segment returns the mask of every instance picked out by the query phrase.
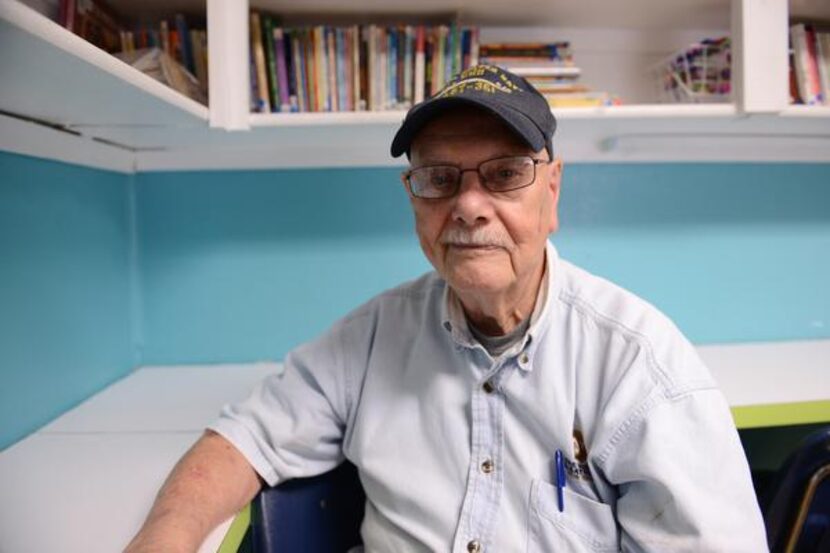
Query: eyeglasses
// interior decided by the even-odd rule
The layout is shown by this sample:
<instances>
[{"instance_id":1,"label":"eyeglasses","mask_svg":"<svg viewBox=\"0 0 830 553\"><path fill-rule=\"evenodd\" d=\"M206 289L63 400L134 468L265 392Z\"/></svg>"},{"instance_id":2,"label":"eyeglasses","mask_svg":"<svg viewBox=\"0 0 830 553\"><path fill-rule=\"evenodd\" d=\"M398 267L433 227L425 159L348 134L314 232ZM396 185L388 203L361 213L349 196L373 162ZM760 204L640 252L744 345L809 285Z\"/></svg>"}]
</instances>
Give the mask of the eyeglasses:
<instances>
[{"instance_id":1,"label":"eyeglasses","mask_svg":"<svg viewBox=\"0 0 830 553\"><path fill-rule=\"evenodd\" d=\"M436 165L413 168L403 174L404 179L412 195L419 198L430 199L442 199L454 196L459 190L463 173L469 171L476 171L483 186L491 192L498 193L507 192L530 186L536 179L536 165L550 163L550 161L533 158L529 156L511 156L486 160L473 169L464 169L451 165Z\"/></svg>"}]
</instances>

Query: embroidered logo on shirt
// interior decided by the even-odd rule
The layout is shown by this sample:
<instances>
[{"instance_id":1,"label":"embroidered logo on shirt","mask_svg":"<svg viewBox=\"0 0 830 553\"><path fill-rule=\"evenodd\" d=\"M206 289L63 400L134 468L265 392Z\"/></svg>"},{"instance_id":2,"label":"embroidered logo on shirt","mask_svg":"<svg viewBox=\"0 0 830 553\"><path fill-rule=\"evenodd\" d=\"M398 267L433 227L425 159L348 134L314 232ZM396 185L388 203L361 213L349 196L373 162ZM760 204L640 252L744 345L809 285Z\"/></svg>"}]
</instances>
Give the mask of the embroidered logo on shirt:
<instances>
[{"instance_id":1,"label":"embroidered logo on shirt","mask_svg":"<svg viewBox=\"0 0 830 553\"><path fill-rule=\"evenodd\" d=\"M564 461L566 471L571 478L588 481L594 481L587 463L588 453L581 430L575 429L573 433L573 449L576 462L566 458Z\"/></svg>"},{"instance_id":2,"label":"embroidered logo on shirt","mask_svg":"<svg viewBox=\"0 0 830 553\"><path fill-rule=\"evenodd\" d=\"M588 453L585 445L583 436L581 431L577 429L574 429L573 434L573 447L575 459L580 463L584 463L587 461L587 457Z\"/></svg>"}]
</instances>

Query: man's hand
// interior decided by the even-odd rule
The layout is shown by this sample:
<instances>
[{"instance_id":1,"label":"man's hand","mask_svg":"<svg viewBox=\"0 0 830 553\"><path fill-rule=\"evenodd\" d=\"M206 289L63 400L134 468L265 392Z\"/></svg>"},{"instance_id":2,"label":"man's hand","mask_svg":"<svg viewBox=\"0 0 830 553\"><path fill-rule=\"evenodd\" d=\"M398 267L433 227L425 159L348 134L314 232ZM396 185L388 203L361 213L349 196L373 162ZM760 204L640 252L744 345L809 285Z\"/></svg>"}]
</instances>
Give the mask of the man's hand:
<instances>
[{"instance_id":1,"label":"man's hand","mask_svg":"<svg viewBox=\"0 0 830 553\"><path fill-rule=\"evenodd\" d=\"M261 484L258 476L242 454L226 439L211 431L207 431L179 461L162 487L142 528L127 547L124 553L175 552L195 552L211 530L227 518L241 510L259 491Z\"/></svg>"}]
</instances>

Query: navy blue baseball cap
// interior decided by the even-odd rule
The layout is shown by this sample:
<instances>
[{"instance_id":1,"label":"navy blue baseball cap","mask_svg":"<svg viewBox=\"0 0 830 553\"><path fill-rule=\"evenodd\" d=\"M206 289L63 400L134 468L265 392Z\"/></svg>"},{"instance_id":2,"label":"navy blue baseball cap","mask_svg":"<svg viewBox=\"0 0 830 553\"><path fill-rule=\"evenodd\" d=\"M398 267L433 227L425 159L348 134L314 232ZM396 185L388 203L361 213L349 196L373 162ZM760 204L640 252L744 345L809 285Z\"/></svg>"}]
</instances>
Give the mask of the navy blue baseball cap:
<instances>
[{"instance_id":1,"label":"navy blue baseball cap","mask_svg":"<svg viewBox=\"0 0 830 553\"><path fill-rule=\"evenodd\" d=\"M545 98L525 79L499 67L486 65L477 65L462 71L454 77L434 96L412 107L407 114L391 145L391 156L398 157L405 153L409 155L412 142L424 125L437 115L458 106L467 105L478 107L498 117L532 149L538 151L545 147L552 161L553 157L552 138L556 128L556 121Z\"/></svg>"}]
</instances>

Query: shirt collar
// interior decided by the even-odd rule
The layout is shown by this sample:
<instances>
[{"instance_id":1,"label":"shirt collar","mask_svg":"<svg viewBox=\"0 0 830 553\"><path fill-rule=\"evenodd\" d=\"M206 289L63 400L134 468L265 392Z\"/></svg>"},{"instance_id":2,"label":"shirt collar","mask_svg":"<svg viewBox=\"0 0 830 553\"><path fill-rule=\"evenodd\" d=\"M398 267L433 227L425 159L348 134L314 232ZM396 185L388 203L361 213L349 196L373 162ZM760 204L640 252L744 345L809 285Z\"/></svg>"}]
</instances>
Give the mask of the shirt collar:
<instances>
[{"instance_id":1,"label":"shirt collar","mask_svg":"<svg viewBox=\"0 0 830 553\"><path fill-rule=\"evenodd\" d=\"M516 345L505 352L502 356L515 356L524 352L518 364L521 370L530 371L533 365L531 361L540 337L548 326L550 297L553 297L558 265L558 254L552 243L548 240L545 251L545 269L531 316L530 326L524 336ZM480 346L470 331L460 300L451 288L445 284L441 308L441 324L444 329L449 332L454 342L460 346L470 348Z\"/></svg>"}]
</instances>

